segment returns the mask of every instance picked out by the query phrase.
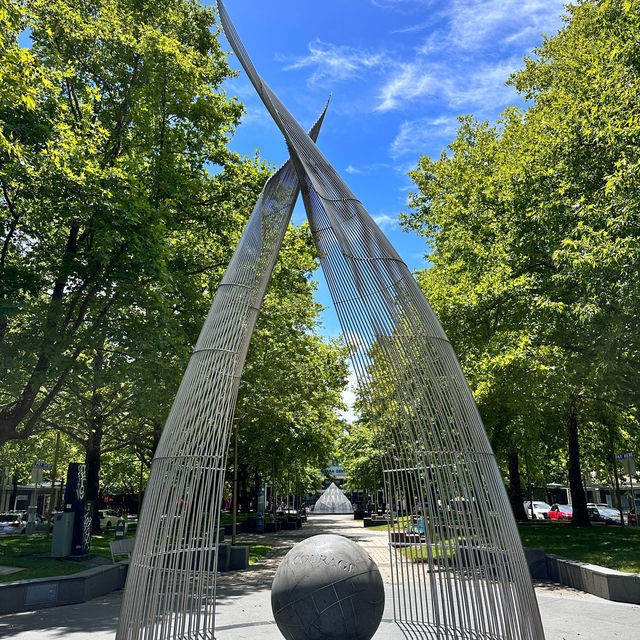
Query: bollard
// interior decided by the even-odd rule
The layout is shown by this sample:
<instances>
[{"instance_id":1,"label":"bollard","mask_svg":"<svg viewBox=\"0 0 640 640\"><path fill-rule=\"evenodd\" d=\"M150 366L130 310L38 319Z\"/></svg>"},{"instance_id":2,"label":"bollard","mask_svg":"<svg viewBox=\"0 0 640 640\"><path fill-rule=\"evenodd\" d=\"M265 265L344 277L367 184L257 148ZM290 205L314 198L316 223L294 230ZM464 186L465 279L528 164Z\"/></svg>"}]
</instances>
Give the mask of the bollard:
<instances>
[{"instance_id":1,"label":"bollard","mask_svg":"<svg viewBox=\"0 0 640 640\"><path fill-rule=\"evenodd\" d=\"M124 519L120 518L117 522L116 526L115 539L118 540L124 539L126 536L126 522Z\"/></svg>"}]
</instances>

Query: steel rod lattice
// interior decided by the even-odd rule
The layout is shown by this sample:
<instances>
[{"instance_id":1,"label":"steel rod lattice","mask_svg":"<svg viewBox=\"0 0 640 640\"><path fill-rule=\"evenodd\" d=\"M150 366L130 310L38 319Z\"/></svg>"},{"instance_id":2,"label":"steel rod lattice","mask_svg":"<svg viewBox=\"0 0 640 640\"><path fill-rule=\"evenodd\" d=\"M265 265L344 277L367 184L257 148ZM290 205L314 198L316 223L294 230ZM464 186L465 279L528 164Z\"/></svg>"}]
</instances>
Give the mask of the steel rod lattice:
<instances>
[{"instance_id":1,"label":"steel rod lattice","mask_svg":"<svg viewBox=\"0 0 640 640\"><path fill-rule=\"evenodd\" d=\"M359 385L369 405L364 409L373 418L380 447L385 451L384 468L386 501L393 515L389 527L389 548L393 577L394 617L408 637L422 638L538 640L544 637L532 583L502 479L472 395L450 343L420 288L393 247L322 153L255 70L220 0L218 6L225 34L256 89L286 139L300 182L305 206L323 269L350 353Z\"/></svg>"},{"instance_id":2,"label":"steel rod lattice","mask_svg":"<svg viewBox=\"0 0 640 640\"><path fill-rule=\"evenodd\" d=\"M256 204L216 294L173 404L154 457L127 579L116 640L175 640L210 639L214 637L216 576L219 520L227 453L241 372L261 304L299 192L299 184L290 160L268 180ZM326 107L309 134L316 139L326 111Z\"/></svg>"}]
</instances>

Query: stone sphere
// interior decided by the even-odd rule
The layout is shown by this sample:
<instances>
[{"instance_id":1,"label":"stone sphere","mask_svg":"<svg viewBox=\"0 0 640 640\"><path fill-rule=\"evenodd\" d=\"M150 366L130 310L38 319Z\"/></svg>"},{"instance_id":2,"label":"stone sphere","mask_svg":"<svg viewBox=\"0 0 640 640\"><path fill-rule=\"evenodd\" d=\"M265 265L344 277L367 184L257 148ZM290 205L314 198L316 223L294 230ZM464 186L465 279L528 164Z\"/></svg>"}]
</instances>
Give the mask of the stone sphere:
<instances>
[{"instance_id":1,"label":"stone sphere","mask_svg":"<svg viewBox=\"0 0 640 640\"><path fill-rule=\"evenodd\" d=\"M340 535L326 534L313 536L295 545L282 560L274 577L271 594L272 609L278 628L287 640L370 640L376 632L382 617L385 599L383 582L377 566L371 557L357 543Z\"/></svg>"}]
</instances>

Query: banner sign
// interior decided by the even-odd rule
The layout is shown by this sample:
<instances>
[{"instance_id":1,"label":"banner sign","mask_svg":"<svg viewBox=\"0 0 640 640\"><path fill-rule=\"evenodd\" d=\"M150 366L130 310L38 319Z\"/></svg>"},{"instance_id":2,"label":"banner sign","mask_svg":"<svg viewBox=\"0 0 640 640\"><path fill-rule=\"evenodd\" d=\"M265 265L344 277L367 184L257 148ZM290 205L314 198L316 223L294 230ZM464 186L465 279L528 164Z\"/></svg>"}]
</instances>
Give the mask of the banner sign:
<instances>
[{"instance_id":1,"label":"banner sign","mask_svg":"<svg viewBox=\"0 0 640 640\"><path fill-rule=\"evenodd\" d=\"M92 512L92 503L87 503L86 499L87 479L87 464L75 463L70 463L68 467L64 504L64 511L75 513L71 549L71 555L83 555L89 552Z\"/></svg>"}]
</instances>

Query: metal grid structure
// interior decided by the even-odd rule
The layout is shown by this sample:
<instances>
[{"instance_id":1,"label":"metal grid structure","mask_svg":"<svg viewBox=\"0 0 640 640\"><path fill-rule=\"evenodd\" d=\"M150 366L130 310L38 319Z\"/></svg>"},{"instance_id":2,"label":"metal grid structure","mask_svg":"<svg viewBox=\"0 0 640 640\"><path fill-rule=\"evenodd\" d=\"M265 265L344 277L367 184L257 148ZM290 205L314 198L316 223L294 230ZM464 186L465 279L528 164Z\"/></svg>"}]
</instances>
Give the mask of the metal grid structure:
<instances>
[{"instance_id":1,"label":"metal grid structure","mask_svg":"<svg viewBox=\"0 0 640 640\"><path fill-rule=\"evenodd\" d=\"M323 268L353 362L384 456L385 494L391 511L389 541L395 619L407 638L537 640L544 639L537 605L516 529L497 466L470 391L449 342L413 277L381 231L314 144L322 117L308 136L255 71L221 3L217 2L222 22L234 50L287 141L292 159L267 182L219 288L175 400L154 459L124 597L116 640L213 639L219 514L227 451L240 375L258 312L300 187Z\"/></svg>"},{"instance_id":2,"label":"metal grid structure","mask_svg":"<svg viewBox=\"0 0 640 640\"><path fill-rule=\"evenodd\" d=\"M268 180L253 211L217 292L173 404L153 461L127 579L116 640L208 640L214 638L216 573L218 554L218 529L226 460L239 383L245 358L261 304L299 192L299 184L293 164L289 161ZM327 107L308 134L316 140Z\"/></svg>"},{"instance_id":3,"label":"metal grid structure","mask_svg":"<svg viewBox=\"0 0 640 640\"><path fill-rule=\"evenodd\" d=\"M286 139L299 180L308 217L324 273L350 353L359 385L368 405L364 410L373 418L380 447L384 452L385 497L390 510L389 547L393 578L394 618L408 638L542 640L544 636L531 580L502 479L471 392L450 343L415 279L379 228L321 152L255 70L220 0L217 5L225 34L259 95Z\"/></svg>"}]
</instances>

